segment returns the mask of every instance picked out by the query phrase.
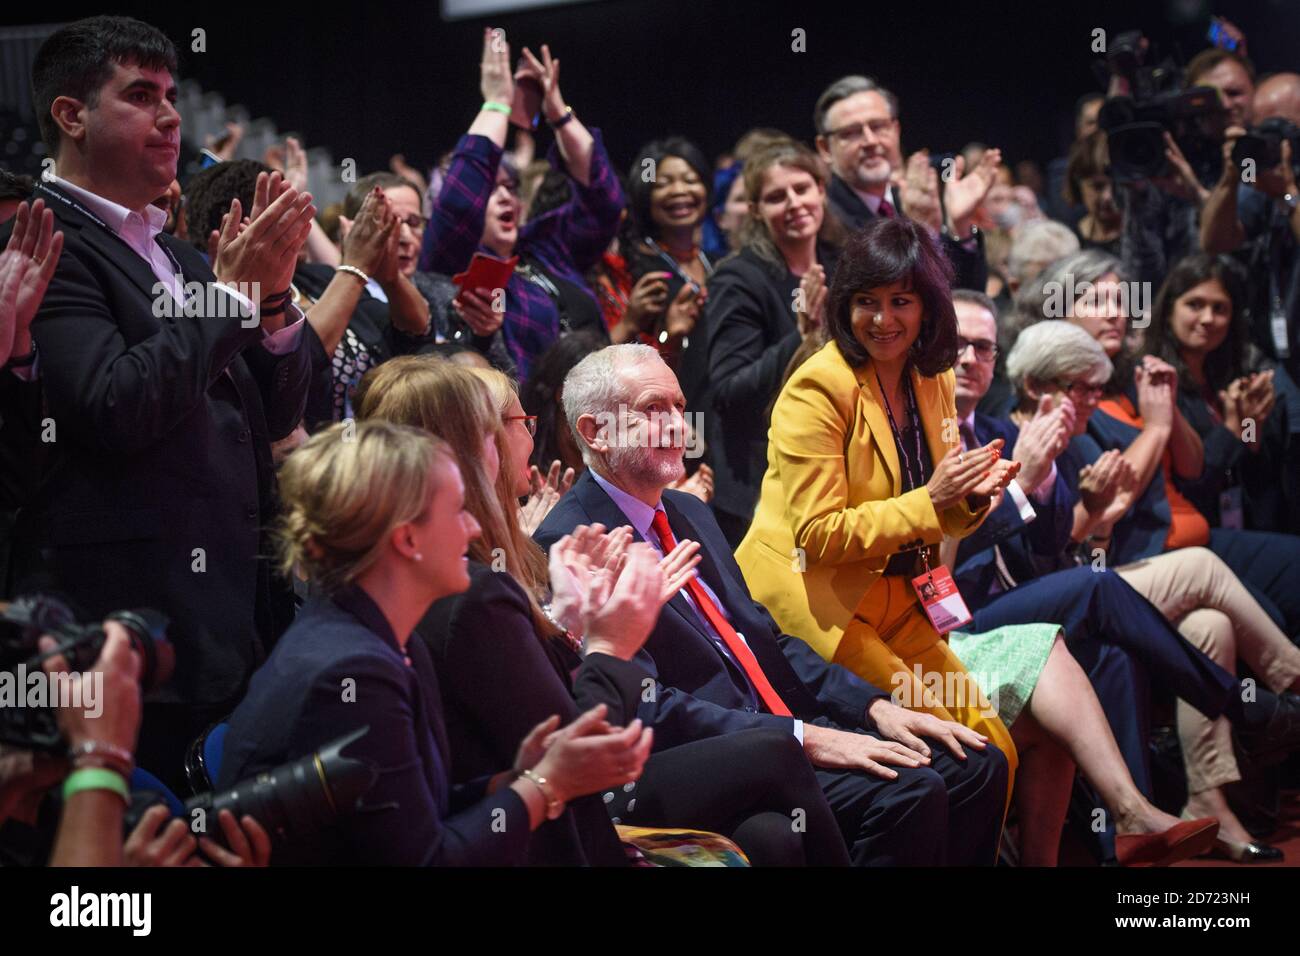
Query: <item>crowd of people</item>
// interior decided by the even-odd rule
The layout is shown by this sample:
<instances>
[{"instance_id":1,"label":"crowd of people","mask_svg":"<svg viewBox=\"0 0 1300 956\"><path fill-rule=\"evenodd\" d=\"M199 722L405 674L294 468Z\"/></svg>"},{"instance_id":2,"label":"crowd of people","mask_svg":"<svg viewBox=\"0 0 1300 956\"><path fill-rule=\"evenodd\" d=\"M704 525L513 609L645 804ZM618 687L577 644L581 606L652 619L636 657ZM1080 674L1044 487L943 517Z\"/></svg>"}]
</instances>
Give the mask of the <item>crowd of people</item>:
<instances>
[{"instance_id":1,"label":"crowd of people","mask_svg":"<svg viewBox=\"0 0 1300 956\"><path fill-rule=\"evenodd\" d=\"M646 142L622 174L599 128L562 94L559 59L546 45L515 60L502 30L483 31L479 110L460 141L426 171L405 162L358 178L339 209L316 209L302 146L294 139L257 162L214 143L202 170L178 183L177 51L157 28L106 15L61 27L35 56L32 93L53 173L0 181L0 390L4 596L57 595L84 621L106 619L95 662L72 681L103 681L102 709L55 708L59 741L0 738L0 861L33 865L673 865L1056 865L1063 857L1157 867L1211 853L1243 864L1283 859L1267 839L1300 742L1300 72L1255 73L1242 37L1191 59L1183 83L1207 104L1197 142L1162 133L1163 164L1137 175L1121 120L1144 85L1130 61L1107 59L1109 86L1078 99L1073 147L1044 172L976 142L953 158L903 152L899 97L870 76L829 77L805 131L755 127L716 162L677 134ZM287 820L221 810L209 833L183 807L304 758L366 777L351 800L285 803ZM110 613L150 607L167 616L175 673L155 688L141 677L150 648ZM69 643L36 634L2 669L72 671ZM1241 156L1275 155L1243 180Z\"/></svg>"}]
</instances>

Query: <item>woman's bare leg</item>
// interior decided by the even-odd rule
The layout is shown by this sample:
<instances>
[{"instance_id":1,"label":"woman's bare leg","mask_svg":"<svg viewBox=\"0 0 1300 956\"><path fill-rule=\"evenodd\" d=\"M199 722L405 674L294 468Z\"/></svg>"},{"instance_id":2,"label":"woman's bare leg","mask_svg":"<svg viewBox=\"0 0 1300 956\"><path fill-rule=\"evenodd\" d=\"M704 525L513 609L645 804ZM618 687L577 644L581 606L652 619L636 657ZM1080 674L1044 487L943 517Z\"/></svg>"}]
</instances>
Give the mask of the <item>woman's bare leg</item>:
<instances>
[{"instance_id":1,"label":"woman's bare leg","mask_svg":"<svg viewBox=\"0 0 1300 956\"><path fill-rule=\"evenodd\" d=\"M1028 704L1029 713L1045 731L1067 751L1087 780L1096 788L1114 816L1117 833L1159 832L1175 825L1180 821L1154 807L1137 788L1124 762L1101 706L1085 674L1058 636Z\"/></svg>"},{"instance_id":2,"label":"woman's bare leg","mask_svg":"<svg viewBox=\"0 0 1300 956\"><path fill-rule=\"evenodd\" d=\"M1020 757L1020 762L1012 799L1020 810L1018 820L1020 865L1053 867L1057 865L1061 834L1067 811L1075 772L1075 764L1068 754L1037 722L1028 712L1022 712L1010 730Z\"/></svg>"}]
</instances>

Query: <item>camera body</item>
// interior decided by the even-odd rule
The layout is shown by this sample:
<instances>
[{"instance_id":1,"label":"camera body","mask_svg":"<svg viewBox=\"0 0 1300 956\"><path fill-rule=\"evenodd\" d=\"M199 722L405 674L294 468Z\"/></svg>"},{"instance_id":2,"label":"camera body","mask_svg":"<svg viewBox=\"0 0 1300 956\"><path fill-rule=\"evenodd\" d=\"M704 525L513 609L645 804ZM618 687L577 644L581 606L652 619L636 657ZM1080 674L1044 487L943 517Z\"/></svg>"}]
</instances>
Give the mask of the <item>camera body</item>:
<instances>
[{"instance_id":1,"label":"camera body","mask_svg":"<svg viewBox=\"0 0 1300 956\"><path fill-rule=\"evenodd\" d=\"M1248 161L1253 161L1256 173L1277 167L1282 162L1282 143L1289 140L1291 147L1293 172L1300 177L1300 127L1282 117L1271 117L1259 123L1235 142L1232 154L1232 162L1240 170L1245 168Z\"/></svg>"},{"instance_id":2,"label":"camera body","mask_svg":"<svg viewBox=\"0 0 1300 956\"><path fill-rule=\"evenodd\" d=\"M100 626L79 623L65 603L49 595L29 595L0 605L0 679L23 694L34 680L45 680L41 662L53 654L62 654L72 672L84 672L93 665L103 647L106 635ZM106 617L122 624L128 633L133 650L141 657L141 691L162 685L170 678L174 665L174 648L168 637L169 619L157 611L143 609L114 612ZM0 742L38 751L61 754L66 748L52 706L0 706ZM47 634L58 642L58 648L49 655L39 651L38 639Z\"/></svg>"}]
</instances>

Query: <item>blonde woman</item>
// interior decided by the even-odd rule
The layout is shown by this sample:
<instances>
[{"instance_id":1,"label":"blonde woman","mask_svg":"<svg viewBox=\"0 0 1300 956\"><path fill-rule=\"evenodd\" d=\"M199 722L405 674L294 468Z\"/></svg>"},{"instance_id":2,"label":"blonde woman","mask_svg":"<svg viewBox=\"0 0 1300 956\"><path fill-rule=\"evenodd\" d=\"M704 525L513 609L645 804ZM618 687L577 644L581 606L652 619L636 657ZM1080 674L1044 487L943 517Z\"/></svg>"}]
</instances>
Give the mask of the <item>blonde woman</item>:
<instances>
[{"instance_id":1,"label":"blonde woman","mask_svg":"<svg viewBox=\"0 0 1300 956\"><path fill-rule=\"evenodd\" d=\"M579 528L551 549L551 562L515 521L517 498L527 489L532 445L512 383L498 371L460 369L430 360L394 360L367 378L359 403L363 416L409 415L407 421L435 431L449 443L467 478L467 506L484 530L471 549L469 590L436 602L416 630L430 650L442 682L455 780L476 776L508 759L514 740L540 716L558 712L565 723L596 703L606 703L611 724L634 716L653 677L638 655L664 603L681 588L698 563L696 543L684 541L657 567L657 557L624 528L606 536L599 525ZM686 743L654 754L640 780L572 803L566 813L537 832L528 860L537 864L618 865L625 859L612 823L657 827L687 827L719 832L737 842L754 865L847 864L845 845L796 740L790 734L761 730ZM629 562L609 599L586 582L623 552ZM808 825L797 833L788 824L794 808L804 808ZM495 453L480 451L494 437Z\"/></svg>"},{"instance_id":2,"label":"blonde woman","mask_svg":"<svg viewBox=\"0 0 1300 956\"><path fill-rule=\"evenodd\" d=\"M466 507L466 493L457 464L445 445L422 430L383 422L355 425L336 425L312 437L286 461L279 477L284 514L278 537L283 566L303 568L320 591L276 645L231 719L219 788L303 756L362 726L370 730L346 752L375 766L378 778L356 807L343 807L336 822L276 858L282 863L386 865L506 865L525 860L532 831L578 796L637 778L653 737L635 721L615 732L604 722L604 708L594 708L558 732L554 716L532 728L517 746L512 769L453 786L437 678L423 644L410 636L431 602L468 586L466 551L481 529Z\"/></svg>"}]
</instances>

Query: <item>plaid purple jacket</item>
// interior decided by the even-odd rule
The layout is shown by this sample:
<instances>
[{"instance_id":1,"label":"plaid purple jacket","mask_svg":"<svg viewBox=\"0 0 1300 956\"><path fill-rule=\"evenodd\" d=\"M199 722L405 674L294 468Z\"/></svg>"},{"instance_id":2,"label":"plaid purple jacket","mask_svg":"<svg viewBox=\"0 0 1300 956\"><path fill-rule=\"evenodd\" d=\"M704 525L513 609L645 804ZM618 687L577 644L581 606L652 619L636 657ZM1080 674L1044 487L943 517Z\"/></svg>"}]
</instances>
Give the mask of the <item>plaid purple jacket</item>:
<instances>
[{"instance_id":1,"label":"plaid purple jacket","mask_svg":"<svg viewBox=\"0 0 1300 956\"><path fill-rule=\"evenodd\" d=\"M625 199L620 181L612 168L599 130L591 129L594 143L588 187L571 179L574 197L563 205L527 222L521 229L514 253L533 262L548 274L578 285L596 300L583 275L598 260L615 236ZM481 243L486 211L503 150L486 137L467 134L459 140L423 239L420 269L452 275L466 270L475 251L491 254ZM502 332L521 381L526 379L533 363L561 334L558 306L542 287L515 272L507 284ZM555 169L565 169L557 146L553 143L547 157Z\"/></svg>"}]
</instances>

